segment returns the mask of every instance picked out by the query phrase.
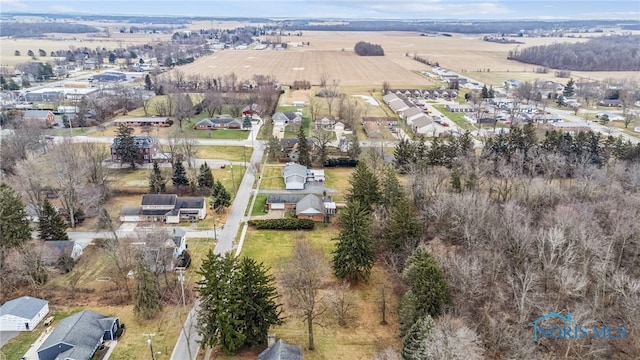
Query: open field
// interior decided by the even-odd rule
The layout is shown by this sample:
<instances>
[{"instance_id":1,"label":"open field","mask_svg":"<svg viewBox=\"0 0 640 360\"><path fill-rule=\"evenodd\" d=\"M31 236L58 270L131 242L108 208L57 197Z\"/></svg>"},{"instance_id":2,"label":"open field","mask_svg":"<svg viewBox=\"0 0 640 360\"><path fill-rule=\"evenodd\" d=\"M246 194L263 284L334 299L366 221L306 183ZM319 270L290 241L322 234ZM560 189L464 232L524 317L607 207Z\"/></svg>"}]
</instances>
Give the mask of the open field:
<instances>
[{"instance_id":1,"label":"open field","mask_svg":"<svg viewBox=\"0 0 640 360\"><path fill-rule=\"evenodd\" d=\"M485 82L496 85L507 79L520 77L524 80L555 78L552 70L547 74L535 74L534 69L538 66L507 60L508 51L515 48L515 44L502 44L482 41L482 35L469 35L455 34L451 37L427 37L408 32L341 32L307 31L301 36L283 37L283 41L300 42L310 42L311 46L291 47L285 51L224 50L179 68L186 74L223 75L233 72L240 78L249 78L254 74L271 74L283 83L306 79L317 85L322 74L328 74L330 83L334 78L342 86L381 86L382 82L389 81L392 87L423 87L439 85L417 73L430 67L413 60L412 56L416 54L449 69L462 73L473 78L477 75ZM360 40L380 44L385 51L385 57L359 57L352 52L353 46ZM574 78L604 79L612 77L623 78L630 76L639 79L640 74L636 72L572 72ZM580 42L588 39L570 38L518 38L525 43L518 46L524 47L562 42ZM501 81L492 80L496 71Z\"/></svg>"},{"instance_id":2,"label":"open field","mask_svg":"<svg viewBox=\"0 0 640 360\"><path fill-rule=\"evenodd\" d=\"M302 347L305 359L315 360L340 358L344 360L371 359L376 351L380 351L390 346L398 348L399 344L397 312L397 298L392 295L387 295L388 308L387 315L388 325L380 325L381 316L379 308L380 292L386 281L387 277L380 266L374 266L369 283L353 286L349 291L355 298L356 320L346 328L339 327L330 316L323 316L321 320L324 326L314 326L316 351L306 351L307 339L306 326L286 306L284 315L288 317L286 323L271 330L278 337L288 342ZM253 258L271 268L276 276L278 265L289 256L295 239L302 237L309 239L314 246L325 250L327 262L331 257L330 253L334 246L333 238L337 235L337 229L331 225L317 224L315 230L302 232L290 232L250 229L244 244L242 254ZM255 354L248 353L237 356L220 358L229 359L255 359ZM322 292L323 297L328 289L337 284L337 280L331 276ZM387 294L391 294L391 289L387 288Z\"/></svg>"}]
</instances>

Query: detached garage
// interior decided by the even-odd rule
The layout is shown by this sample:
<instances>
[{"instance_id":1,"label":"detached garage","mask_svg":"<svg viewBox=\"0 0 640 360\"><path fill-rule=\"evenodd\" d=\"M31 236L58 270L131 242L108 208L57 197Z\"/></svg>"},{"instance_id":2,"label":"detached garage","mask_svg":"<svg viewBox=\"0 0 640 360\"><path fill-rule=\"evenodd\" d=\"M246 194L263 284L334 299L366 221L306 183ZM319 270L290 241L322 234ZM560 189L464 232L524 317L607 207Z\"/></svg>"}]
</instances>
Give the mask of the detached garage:
<instances>
[{"instance_id":1,"label":"detached garage","mask_svg":"<svg viewBox=\"0 0 640 360\"><path fill-rule=\"evenodd\" d=\"M0 328L3 331L32 331L38 324L49 312L48 301L32 297L25 296L6 302L0 309Z\"/></svg>"}]
</instances>

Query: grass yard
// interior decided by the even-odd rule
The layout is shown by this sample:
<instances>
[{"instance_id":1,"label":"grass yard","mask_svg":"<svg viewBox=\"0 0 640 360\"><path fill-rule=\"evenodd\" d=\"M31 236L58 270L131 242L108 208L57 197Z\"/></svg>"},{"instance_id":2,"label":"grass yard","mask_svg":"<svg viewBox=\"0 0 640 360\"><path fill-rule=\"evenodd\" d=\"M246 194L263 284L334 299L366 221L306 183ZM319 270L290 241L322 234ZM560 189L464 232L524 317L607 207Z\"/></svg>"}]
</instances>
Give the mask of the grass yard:
<instances>
[{"instance_id":1,"label":"grass yard","mask_svg":"<svg viewBox=\"0 0 640 360\"><path fill-rule=\"evenodd\" d=\"M202 159L222 159L231 161L235 162L239 162L250 161L251 156L254 148L243 146L214 146L210 145L208 146L196 146L197 152L196 157Z\"/></svg>"},{"instance_id":2,"label":"grass yard","mask_svg":"<svg viewBox=\"0 0 640 360\"><path fill-rule=\"evenodd\" d=\"M334 200L340 201L344 200L346 195L351 187L349 181L351 174L354 170L354 168L344 167L337 167L335 168L325 168L325 174L326 180L324 186L327 188L338 190L339 194L334 196Z\"/></svg>"},{"instance_id":3,"label":"grass yard","mask_svg":"<svg viewBox=\"0 0 640 360\"><path fill-rule=\"evenodd\" d=\"M268 166L264 168L264 170L260 187L261 189L272 190L284 190L285 186L284 181L282 177L282 171L284 167L280 166Z\"/></svg>"},{"instance_id":4,"label":"grass yard","mask_svg":"<svg viewBox=\"0 0 640 360\"><path fill-rule=\"evenodd\" d=\"M258 216L263 215L267 212L265 212L266 205L266 201L268 194L257 194L253 208L251 210L250 216Z\"/></svg>"},{"instance_id":5,"label":"grass yard","mask_svg":"<svg viewBox=\"0 0 640 360\"><path fill-rule=\"evenodd\" d=\"M459 127L464 130L468 130L470 131L475 130L475 126L464 119L465 113L461 112L451 112L445 109L445 105L432 105L445 116L451 120Z\"/></svg>"},{"instance_id":6,"label":"grass yard","mask_svg":"<svg viewBox=\"0 0 640 360\"><path fill-rule=\"evenodd\" d=\"M296 317L286 305L284 315L288 317L286 323L271 330L278 338L282 338L290 343L298 345L304 350L304 358L312 360L327 359L336 359L336 354L340 354L339 358L344 360L371 359L375 353L389 347L399 348L400 343L397 313L397 298L392 295L387 295L387 317L388 325L380 325L381 316L379 308L382 287L386 285L388 294L392 294L386 275L380 266L374 266L371 277L367 284L353 286L349 293L353 295L355 306L355 321L346 328L339 327L331 316L323 315L322 322L325 326L314 326L316 351L306 351L308 338L305 324ZM316 224L316 230L293 232L249 229L242 253L263 263L277 276L277 270L282 262L290 255L295 239L303 237L309 239L314 246L324 251L329 263L335 243L332 239L338 235L338 229L331 224ZM324 296L331 287L337 284L337 280L330 275L322 292ZM255 359L255 354L247 354L230 357L220 356L225 359ZM279 300L286 304L286 300L282 298Z\"/></svg>"}]
</instances>

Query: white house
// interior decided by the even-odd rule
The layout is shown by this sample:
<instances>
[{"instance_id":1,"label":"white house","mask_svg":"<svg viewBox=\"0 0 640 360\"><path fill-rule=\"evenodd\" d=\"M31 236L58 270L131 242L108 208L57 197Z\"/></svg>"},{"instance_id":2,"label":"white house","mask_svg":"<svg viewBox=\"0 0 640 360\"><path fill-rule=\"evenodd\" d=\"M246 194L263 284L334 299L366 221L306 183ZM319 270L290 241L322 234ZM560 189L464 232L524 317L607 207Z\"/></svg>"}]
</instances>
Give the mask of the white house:
<instances>
[{"instance_id":1,"label":"white house","mask_svg":"<svg viewBox=\"0 0 640 360\"><path fill-rule=\"evenodd\" d=\"M24 296L19 298L8 301L0 307L0 329L3 331L32 331L49 311L48 301L32 297Z\"/></svg>"},{"instance_id":2,"label":"white house","mask_svg":"<svg viewBox=\"0 0 640 360\"><path fill-rule=\"evenodd\" d=\"M302 165L294 163L288 163L282 171L282 175L284 179L285 185L286 190L303 190L308 176L308 171L306 167Z\"/></svg>"}]
</instances>

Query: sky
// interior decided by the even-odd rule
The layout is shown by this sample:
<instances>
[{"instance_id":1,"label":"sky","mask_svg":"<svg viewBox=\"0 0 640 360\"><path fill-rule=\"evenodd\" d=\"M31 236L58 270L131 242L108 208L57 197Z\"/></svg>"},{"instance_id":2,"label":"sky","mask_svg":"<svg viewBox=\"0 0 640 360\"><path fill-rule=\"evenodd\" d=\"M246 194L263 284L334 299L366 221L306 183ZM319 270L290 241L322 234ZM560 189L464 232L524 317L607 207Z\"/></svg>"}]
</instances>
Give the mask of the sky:
<instances>
[{"instance_id":1,"label":"sky","mask_svg":"<svg viewBox=\"0 0 640 360\"><path fill-rule=\"evenodd\" d=\"M173 16L248 17L285 18L330 18L353 19L475 19L479 20L498 19L503 20L526 19L540 19L544 20L563 19L579 20L588 19L605 19L640 20L640 0L558 0L554 1L542 0L405 0L401 2L396 0L279 0L272 1L244 0L38 0L0 0L0 13L14 12L123 15Z\"/></svg>"}]
</instances>

